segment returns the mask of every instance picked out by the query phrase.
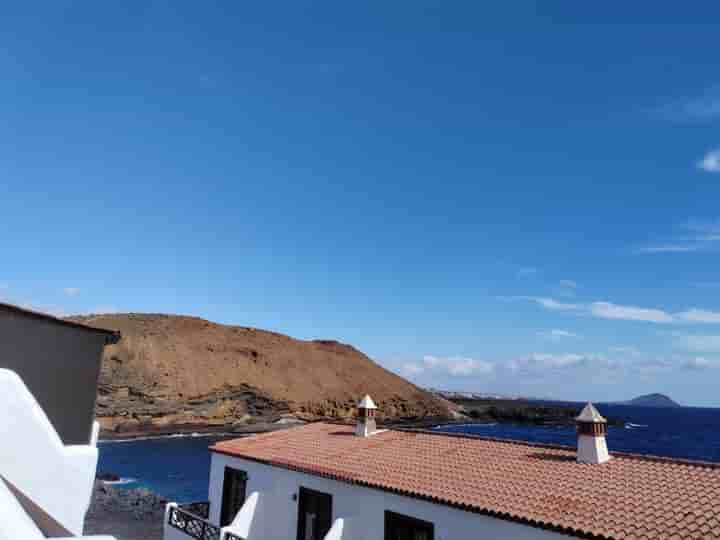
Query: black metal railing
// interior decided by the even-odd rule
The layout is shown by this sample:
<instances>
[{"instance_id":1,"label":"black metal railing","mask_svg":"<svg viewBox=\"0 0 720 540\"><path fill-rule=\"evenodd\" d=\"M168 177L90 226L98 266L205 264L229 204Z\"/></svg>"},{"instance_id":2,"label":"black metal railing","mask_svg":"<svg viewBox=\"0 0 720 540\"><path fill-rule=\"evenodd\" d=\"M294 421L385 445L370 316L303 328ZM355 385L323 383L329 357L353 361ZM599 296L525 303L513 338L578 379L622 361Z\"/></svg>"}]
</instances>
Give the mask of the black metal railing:
<instances>
[{"instance_id":1,"label":"black metal railing","mask_svg":"<svg viewBox=\"0 0 720 540\"><path fill-rule=\"evenodd\" d=\"M169 525L183 532L196 540L220 540L220 528L209 523L203 518L198 515L177 507L170 508L168 521Z\"/></svg>"},{"instance_id":2,"label":"black metal railing","mask_svg":"<svg viewBox=\"0 0 720 540\"><path fill-rule=\"evenodd\" d=\"M206 501L196 502L182 504L177 505L182 511L193 514L201 518L205 519L209 519L210 502Z\"/></svg>"}]
</instances>

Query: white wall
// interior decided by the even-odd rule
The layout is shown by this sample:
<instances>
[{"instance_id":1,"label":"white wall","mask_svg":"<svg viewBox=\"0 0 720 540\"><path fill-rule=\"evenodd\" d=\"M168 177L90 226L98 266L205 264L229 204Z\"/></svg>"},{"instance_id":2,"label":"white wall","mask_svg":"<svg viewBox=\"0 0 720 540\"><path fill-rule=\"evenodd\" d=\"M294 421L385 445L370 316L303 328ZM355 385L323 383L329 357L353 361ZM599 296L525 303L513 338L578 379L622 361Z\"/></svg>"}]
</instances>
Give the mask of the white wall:
<instances>
[{"instance_id":1,"label":"white wall","mask_svg":"<svg viewBox=\"0 0 720 540\"><path fill-rule=\"evenodd\" d=\"M89 445L65 446L62 442L43 411L18 375L9 370L0 369L0 468L0 473L18 489L68 530L78 536L82 534L84 517L89 505L95 477L98 454L97 448ZM6 511L0 506L0 517Z\"/></svg>"},{"instance_id":2,"label":"white wall","mask_svg":"<svg viewBox=\"0 0 720 540\"><path fill-rule=\"evenodd\" d=\"M384 538L384 512L387 510L435 523L435 540L456 540L462 538L510 539L517 540L539 540L567 539L566 535L464 511L446 506L293 471L268 466L255 462L213 452L210 476L209 499L211 503L210 521L218 524L221 505L224 467L228 466L248 472L247 494L258 491L262 496L247 540L261 540L270 538L278 540L294 540L296 536L298 502L292 498L302 486L333 495L333 519L345 518L342 540L376 540Z\"/></svg>"}]
</instances>

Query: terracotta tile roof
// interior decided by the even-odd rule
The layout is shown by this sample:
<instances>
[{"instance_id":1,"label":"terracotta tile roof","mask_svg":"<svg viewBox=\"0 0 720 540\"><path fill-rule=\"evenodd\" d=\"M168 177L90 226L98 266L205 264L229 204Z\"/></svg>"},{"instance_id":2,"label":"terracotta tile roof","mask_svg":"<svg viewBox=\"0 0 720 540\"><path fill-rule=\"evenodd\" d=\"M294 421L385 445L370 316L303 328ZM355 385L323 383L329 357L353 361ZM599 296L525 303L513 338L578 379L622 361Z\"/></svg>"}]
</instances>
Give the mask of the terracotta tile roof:
<instances>
[{"instance_id":1,"label":"terracotta tile roof","mask_svg":"<svg viewBox=\"0 0 720 540\"><path fill-rule=\"evenodd\" d=\"M663 539L720 538L720 467L712 464L614 453L610 461L600 465L577 464L574 449L466 436L459 436L428 432L389 430L364 438L352 436L354 426L315 423L291 429L217 443L210 450L272 465L398 493L464 509L584 537L615 539Z\"/></svg>"}]
</instances>

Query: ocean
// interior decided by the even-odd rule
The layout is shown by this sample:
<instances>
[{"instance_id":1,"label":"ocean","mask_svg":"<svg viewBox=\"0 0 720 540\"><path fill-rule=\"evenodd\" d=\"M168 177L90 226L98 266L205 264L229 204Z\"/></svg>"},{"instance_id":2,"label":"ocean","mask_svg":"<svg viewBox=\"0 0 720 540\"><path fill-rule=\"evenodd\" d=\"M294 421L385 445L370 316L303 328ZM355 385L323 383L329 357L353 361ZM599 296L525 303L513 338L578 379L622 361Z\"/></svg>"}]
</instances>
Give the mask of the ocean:
<instances>
[{"instance_id":1,"label":"ocean","mask_svg":"<svg viewBox=\"0 0 720 540\"><path fill-rule=\"evenodd\" d=\"M117 485L124 487L145 487L173 501L184 502L207 500L208 480L210 461L208 446L224 437L210 436L176 436L164 438L101 442L98 471L112 473L122 477ZM651 408L621 405L601 405L597 407L603 415L624 420L624 426L609 426L607 440L610 451L621 451L669 457L720 462L720 409L702 408ZM465 424L436 427L438 431L467 433L500 438L574 446L576 442L576 434L573 426L550 427L510 424Z\"/></svg>"}]
</instances>

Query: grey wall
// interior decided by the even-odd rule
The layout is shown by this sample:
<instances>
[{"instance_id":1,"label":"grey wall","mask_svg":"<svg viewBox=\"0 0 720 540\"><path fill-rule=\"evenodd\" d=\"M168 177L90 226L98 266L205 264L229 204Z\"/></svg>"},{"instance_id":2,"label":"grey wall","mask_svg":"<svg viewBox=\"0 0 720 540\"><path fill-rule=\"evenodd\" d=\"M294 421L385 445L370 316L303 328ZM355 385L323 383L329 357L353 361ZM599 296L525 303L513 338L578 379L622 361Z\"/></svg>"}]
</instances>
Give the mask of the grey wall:
<instances>
[{"instance_id":1,"label":"grey wall","mask_svg":"<svg viewBox=\"0 0 720 540\"><path fill-rule=\"evenodd\" d=\"M13 370L21 377L43 409L65 444L86 444L90 441L101 357L105 341L105 335L22 314L0 309L0 367Z\"/></svg>"}]
</instances>

